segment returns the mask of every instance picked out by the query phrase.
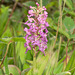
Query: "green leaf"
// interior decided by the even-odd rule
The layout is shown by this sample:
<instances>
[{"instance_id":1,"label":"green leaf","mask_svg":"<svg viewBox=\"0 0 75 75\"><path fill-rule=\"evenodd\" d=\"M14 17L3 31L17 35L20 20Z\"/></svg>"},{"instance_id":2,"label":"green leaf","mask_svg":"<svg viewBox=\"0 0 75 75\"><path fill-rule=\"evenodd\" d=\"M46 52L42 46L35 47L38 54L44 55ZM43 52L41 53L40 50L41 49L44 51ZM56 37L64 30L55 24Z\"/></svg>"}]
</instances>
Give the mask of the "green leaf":
<instances>
[{"instance_id":1,"label":"green leaf","mask_svg":"<svg viewBox=\"0 0 75 75\"><path fill-rule=\"evenodd\" d=\"M25 55L26 47L24 47L24 42L23 42L18 46L22 46L20 48L20 58L23 65L25 63L25 59L26 53Z\"/></svg>"},{"instance_id":2,"label":"green leaf","mask_svg":"<svg viewBox=\"0 0 75 75\"><path fill-rule=\"evenodd\" d=\"M9 70L9 74L18 75L20 75L21 72L20 72L19 68L14 65L8 65ZM3 68L5 72L5 67L3 67Z\"/></svg>"},{"instance_id":3,"label":"green leaf","mask_svg":"<svg viewBox=\"0 0 75 75\"><path fill-rule=\"evenodd\" d=\"M67 37L69 39L70 39L70 35L65 31L64 30L59 28L58 31L60 33ZM57 30L57 26L51 26L49 27L55 30ZM48 28L48 30L49 30L49 29Z\"/></svg>"},{"instance_id":4,"label":"green leaf","mask_svg":"<svg viewBox=\"0 0 75 75\"><path fill-rule=\"evenodd\" d=\"M0 42L2 43L2 42L6 44L13 38L0 38Z\"/></svg>"},{"instance_id":5,"label":"green leaf","mask_svg":"<svg viewBox=\"0 0 75 75\"><path fill-rule=\"evenodd\" d=\"M73 19L70 17L65 17L65 20L64 18L63 23L68 32L72 32L75 27Z\"/></svg>"},{"instance_id":6,"label":"green leaf","mask_svg":"<svg viewBox=\"0 0 75 75\"><path fill-rule=\"evenodd\" d=\"M74 53L70 56L72 57L70 58L68 63L65 69L65 71L71 70L71 73L75 72L75 67L74 69L75 65L75 51L72 52Z\"/></svg>"},{"instance_id":7,"label":"green leaf","mask_svg":"<svg viewBox=\"0 0 75 75\"><path fill-rule=\"evenodd\" d=\"M32 74L33 70L34 69L29 69L31 70L26 74L29 75L34 75Z\"/></svg>"},{"instance_id":8,"label":"green leaf","mask_svg":"<svg viewBox=\"0 0 75 75\"><path fill-rule=\"evenodd\" d=\"M28 1L22 4L29 7L32 6L36 6L36 3L33 1Z\"/></svg>"},{"instance_id":9,"label":"green leaf","mask_svg":"<svg viewBox=\"0 0 75 75\"><path fill-rule=\"evenodd\" d=\"M50 2L50 0L42 0L42 5L45 6ZM40 1L39 1L40 2ZM39 3L40 4L40 3Z\"/></svg>"},{"instance_id":10,"label":"green leaf","mask_svg":"<svg viewBox=\"0 0 75 75\"><path fill-rule=\"evenodd\" d=\"M18 42L16 46L16 48L18 55L19 56L22 63L23 65L25 63L25 59L26 53L25 55L26 48L24 46L24 42Z\"/></svg>"},{"instance_id":11,"label":"green leaf","mask_svg":"<svg viewBox=\"0 0 75 75\"><path fill-rule=\"evenodd\" d=\"M49 57L50 56L45 55L47 56L43 57L43 59L44 57L43 62L40 66L38 70L38 75L42 75L46 67Z\"/></svg>"},{"instance_id":12,"label":"green leaf","mask_svg":"<svg viewBox=\"0 0 75 75\"><path fill-rule=\"evenodd\" d=\"M73 10L69 10L69 9L65 7L64 10L66 11L66 15L67 13L73 16L74 18L75 16L75 14Z\"/></svg>"},{"instance_id":13,"label":"green leaf","mask_svg":"<svg viewBox=\"0 0 75 75\"><path fill-rule=\"evenodd\" d=\"M5 74L9 75L9 72L7 60L7 56L6 55L4 62L5 70Z\"/></svg>"},{"instance_id":14,"label":"green leaf","mask_svg":"<svg viewBox=\"0 0 75 75\"><path fill-rule=\"evenodd\" d=\"M0 75L4 75L4 73L3 69L0 69Z\"/></svg>"},{"instance_id":15,"label":"green leaf","mask_svg":"<svg viewBox=\"0 0 75 75\"><path fill-rule=\"evenodd\" d=\"M53 25L52 20L52 19L48 17L47 20L47 21L49 24L48 31L50 31L49 27L57 31L57 26ZM60 33L67 37L69 40L70 36L65 30L59 28L58 31Z\"/></svg>"},{"instance_id":16,"label":"green leaf","mask_svg":"<svg viewBox=\"0 0 75 75\"><path fill-rule=\"evenodd\" d=\"M71 9L73 9L73 5L72 0L66 0L66 2L67 6Z\"/></svg>"},{"instance_id":17,"label":"green leaf","mask_svg":"<svg viewBox=\"0 0 75 75\"><path fill-rule=\"evenodd\" d=\"M58 66L59 65L65 60L66 56L65 56L58 62Z\"/></svg>"},{"instance_id":18,"label":"green leaf","mask_svg":"<svg viewBox=\"0 0 75 75\"><path fill-rule=\"evenodd\" d=\"M63 63L59 64L54 70L54 74L56 74L62 72L63 67Z\"/></svg>"},{"instance_id":19,"label":"green leaf","mask_svg":"<svg viewBox=\"0 0 75 75\"><path fill-rule=\"evenodd\" d=\"M62 72L58 74L55 75L71 75L71 73L69 72Z\"/></svg>"},{"instance_id":20,"label":"green leaf","mask_svg":"<svg viewBox=\"0 0 75 75\"><path fill-rule=\"evenodd\" d=\"M49 3L50 3L50 0L42 0L42 5L45 6ZM40 4L40 0L38 0L39 5Z\"/></svg>"},{"instance_id":21,"label":"green leaf","mask_svg":"<svg viewBox=\"0 0 75 75\"><path fill-rule=\"evenodd\" d=\"M25 42L25 39L22 37L15 37L11 39L15 42L22 41L20 42Z\"/></svg>"},{"instance_id":22,"label":"green leaf","mask_svg":"<svg viewBox=\"0 0 75 75\"><path fill-rule=\"evenodd\" d=\"M21 73L21 75L27 75L27 74L30 70L30 68L26 68L28 69L24 69Z\"/></svg>"},{"instance_id":23,"label":"green leaf","mask_svg":"<svg viewBox=\"0 0 75 75\"><path fill-rule=\"evenodd\" d=\"M2 5L1 7L0 20L1 21L0 24L0 37L1 37L5 28L8 18L8 13L9 15L8 9L9 8Z\"/></svg>"},{"instance_id":24,"label":"green leaf","mask_svg":"<svg viewBox=\"0 0 75 75\"><path fill-rule=\"evenodd\" d=\"M72 74L75 75L75 72Z\"/></svg>"},{"instance_id":25,"label":"green leaf","mask_svg":"<svg viewBox=\"0 0 75 75\"><path fill-rule=\"evenodd\" d=\"M33 64L33 61L27 60L26 60L28 63Z\"/></svg>"},{"instance_id":26,"label":"green leaf","mask_svg":"<svg viewBox=\"0 0 75 75\"><path fill-rule=\"evenodd\" d=\"M7 37L12 37L12 36L9 26L6 31L2 34L2 38Z\"/></svg>"},{"instance_id":27,"label":"green leaf","mask_svg":"<svg viewBox=\"0 0 75 75\"><path fill-rule=\"evenodd\" d=\"M8 43L10 41L17 42L21 41L19 42L25 42L25 39L22 37L11 37L9 38L0 38L0 42Z\"/></svg>"},{"instance_id":28,"label":"green leaf","mask_svg":"<svg viewBox=\"0 0 75 75\"><path fill-rule=\"evenodd\" d=\"M58 56L56 51L55 53L52 54L52 56L50 56L47 64L46 75L49 75L47 74L52 75L54 70L54 69L57 65L57 60Z\"/></svg>"},{"instance_id":29,"label":"green leaf","mask_svg":"<svg viewBox=\"0 0 75 75\"><path fill-rule=\"evenodd\" d=\"M56 3L56 1L55 1L48 3L46 6L46 8L49 8L55 5Z\"/></svg>"},{"instance_id":30,"label":"green leaf","mask_svg":"<svg viewBox=\"0 0 75 75\"><path fill-rule=\"evenodd\" d=\"M31 67L30 66L28 63L24 63L23 68L23 69L27 69Z\"/></svg>"},{"instance_id":31,"label":"green leaf","mask_svg":"<svg viewBox=\"0 0 75 75\"><path fill-rule=\"evenodd\" d=\"M0 68L0 74L2 75L2 70Z\"/></svg>"},{"instance_id":32,"label":"green leaf","mask_svg":"<svg viewBox=\"0 0 75 75\"><path fill-rule=\"evenodd\" d=\"M73 34L69 37L72 39L75 38L75 34Z\"/></svg>"}]
</instances>

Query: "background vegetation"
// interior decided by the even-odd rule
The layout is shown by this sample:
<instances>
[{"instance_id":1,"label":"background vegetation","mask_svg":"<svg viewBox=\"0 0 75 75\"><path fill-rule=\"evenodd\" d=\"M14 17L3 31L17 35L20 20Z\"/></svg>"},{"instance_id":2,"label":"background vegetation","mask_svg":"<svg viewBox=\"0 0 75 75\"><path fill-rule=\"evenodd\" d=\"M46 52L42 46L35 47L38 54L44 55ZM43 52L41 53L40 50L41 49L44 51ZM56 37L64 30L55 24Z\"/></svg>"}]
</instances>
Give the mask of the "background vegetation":
<instances>
[{"instance_id":1,"label":"background vegetation","mask_svg":"<svg viewBox=\"0 0 75 75\"><path fill-rule=\"evenodd\" d=\"M47 39L48 37L48 47L45 51L46 55L45 57L40 51L37 55L36 62L35 62L36 64L33 63L33 52L32 50L28 51L25 55L26 48L24 48L25 39L23 37L25 36L25 32L23 30L25 26L24 24L27 20L28 10L29 10L29 6L36 6L35 3L38 2L40 3L40 0L0 0L0 75L33 75L33 69L35 64L36 68L35 69L36 75L75 75L75 0L42 0L43 2L42 1L43 6L46 6L48 14L47 22L49 23L48 32L49 30L48 34Z\"/></svg>"}]
</instances>

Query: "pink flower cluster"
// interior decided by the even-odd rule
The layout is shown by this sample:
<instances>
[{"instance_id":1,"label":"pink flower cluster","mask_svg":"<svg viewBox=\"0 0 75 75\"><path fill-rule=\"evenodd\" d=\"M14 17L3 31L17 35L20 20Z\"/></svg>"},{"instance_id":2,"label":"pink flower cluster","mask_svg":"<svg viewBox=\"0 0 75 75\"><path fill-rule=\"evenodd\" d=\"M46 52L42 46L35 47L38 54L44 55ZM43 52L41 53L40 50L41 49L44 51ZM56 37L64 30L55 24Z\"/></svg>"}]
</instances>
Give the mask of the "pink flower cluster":
<instances>
[{"instance_id":1,"label":"pink flower cluster","mask_svg":"<svg viewBox=\"0 0 75 75\"><path fill-rule=\"evenodd\" d=\"M48 41L46 37L47 37L48 30L47 29L47 28L49 25L46 21L48 14L47 16L48 12L47 14L45 6L44 6L41 8L38 3L36 3L37 7L38 8L30 6L30 9L32 9L28 11L29 15L28 16L28 20L25 24L29 26L29 30L28 28L25 28L24 30L26 33L26 37L25 35L26 44L25 42L24 46L27 47L26 52L25 52L26 54L29 49L30 51L32 47L34 51L36 46L37 47L39 48L37 49L45 54L44 50L47 48L47 41ZM42 15L41 13L42 11Z\"/></svg>"}]
</instances>

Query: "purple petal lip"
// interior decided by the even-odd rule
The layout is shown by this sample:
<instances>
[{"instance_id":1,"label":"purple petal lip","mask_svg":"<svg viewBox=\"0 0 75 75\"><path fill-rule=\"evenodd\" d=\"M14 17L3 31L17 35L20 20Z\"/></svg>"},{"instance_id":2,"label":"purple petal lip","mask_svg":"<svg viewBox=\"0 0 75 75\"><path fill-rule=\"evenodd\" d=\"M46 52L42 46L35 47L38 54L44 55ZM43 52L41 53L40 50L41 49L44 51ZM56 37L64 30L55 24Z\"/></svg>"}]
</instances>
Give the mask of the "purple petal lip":
<instances>
[{"instance_id":1,"label":"purple petal lip","mask_svg":"<svg viewBox=\"0 0 75 75\"><path fill-rule=\"evenodd\" d=\"M39 6L38 2L36 2L36 5Z\"/></svg>"},{"instance_id":2,"label":"purple petal lip","mask_svg":"<svg viewBox=\"0 0 75 75\"><path fill-rule=\"evenodd\" d=\"M25 24L29 26L29 28L25 28L24 30L26 33L25 37L24 37L26 41L26 44L25 42L24 47L26 47L27 48L25 53L27 53L28 50L31 50L31 45L34 50L35 45L36 46L38 46L40 51L45 55L45 50L47 47L47 42L48 42L47 38L47 34L48 32L47 28L49 25L47 21L46 23L46 21L48 14L46 11L46 9L44 5L41 9L38 3L36 1L37 8L30 6L31 11L30 9L28 12L29 15L27 15L28 19L28 21L23 24ZM41 15L40 12L43 11L43 12Z\"/></svg>"}]
</instances>

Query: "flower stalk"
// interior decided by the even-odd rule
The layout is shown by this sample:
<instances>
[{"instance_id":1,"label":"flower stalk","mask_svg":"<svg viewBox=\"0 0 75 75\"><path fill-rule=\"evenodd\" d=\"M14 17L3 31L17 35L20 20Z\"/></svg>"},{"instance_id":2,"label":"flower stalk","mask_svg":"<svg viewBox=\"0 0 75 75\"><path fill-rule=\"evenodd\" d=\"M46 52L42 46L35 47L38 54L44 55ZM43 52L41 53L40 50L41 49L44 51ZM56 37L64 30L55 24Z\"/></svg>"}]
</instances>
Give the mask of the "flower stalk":
<instances>
[{"instance_id":1,"label":"flower stalk","mask_svg":"<svg viewBox=\"0 0 75 75\"><path fill-rule=\"evenodd\" d=\"M41 8L37 2L36 3L37 7L34 7L30 6L30 9L32 9L28 11L29 15L27 15L28 17L28 21L24 24L28 25L29 28L25 28L24 31L26 32L26 36L24 37L26 41L27 42L23 45L27 48L25 53L27 53L27 51L33 49L34 53L33 60L33 75L36 75L37 71L36 66L36 53L37 55L38 51L41 51L45 56L45 51L44 51L47 47L47 40L48 42L47 38L47 34L48 32L47 28L49 25L47 21L46 23L46 21L48 14L46 11L46 9L44 5L42 8L42 0L40 0L41 4L40 2L41 6Z\"/></svg>"},{"instance_id":2,"label":"flower stalk","mask_svg":"<svg viewBox=\"0 0 75 75\"><path fill-rule=\"evenodd\" d=\"M41 8L38 3L36 3L37 7L38 8L30 6L30 9L32 9L28 11L29 15L28 16L28 20L25 24L29 26L29 28L25 28L24 31L26 32L26 36L24 37L26 41L27 42L23 45L26 47L27 47L26 52L25 52L26 54L29 49L30 51L32 47L34 51L35 46L36 48L36 52L39 51L41 51L45 56L45 51L44 51L47 47L47 43L48 39L47 41L47 35L48 31L47 28L49 25L46 21L48 14L47 16L48 12L47 14L45 6L44 6ZM42 11L42 15L41 13Z\"/></svg>"},{"instance_id":3,"label":"flower stalk","mask_svg":"<svg viewBox=\"0 0 75 75\"><path fill-rule=\"evenodd\" d=\"M36 75L37 71L36 73L36 63L37 65L36 60L36 47L34 50L33 61L33 75Z\"/></svg>"},{"instance_id":4,"label":"flower stalk","mask_svg":"<svg viewBox=\"0 0 75 75\"><path fill-rule=\"evenodd\" d=\"M40 0L40 5L42 9L42 0ZM42 12L41 13L42 15Z\"/></svg>"}]
</instances>

